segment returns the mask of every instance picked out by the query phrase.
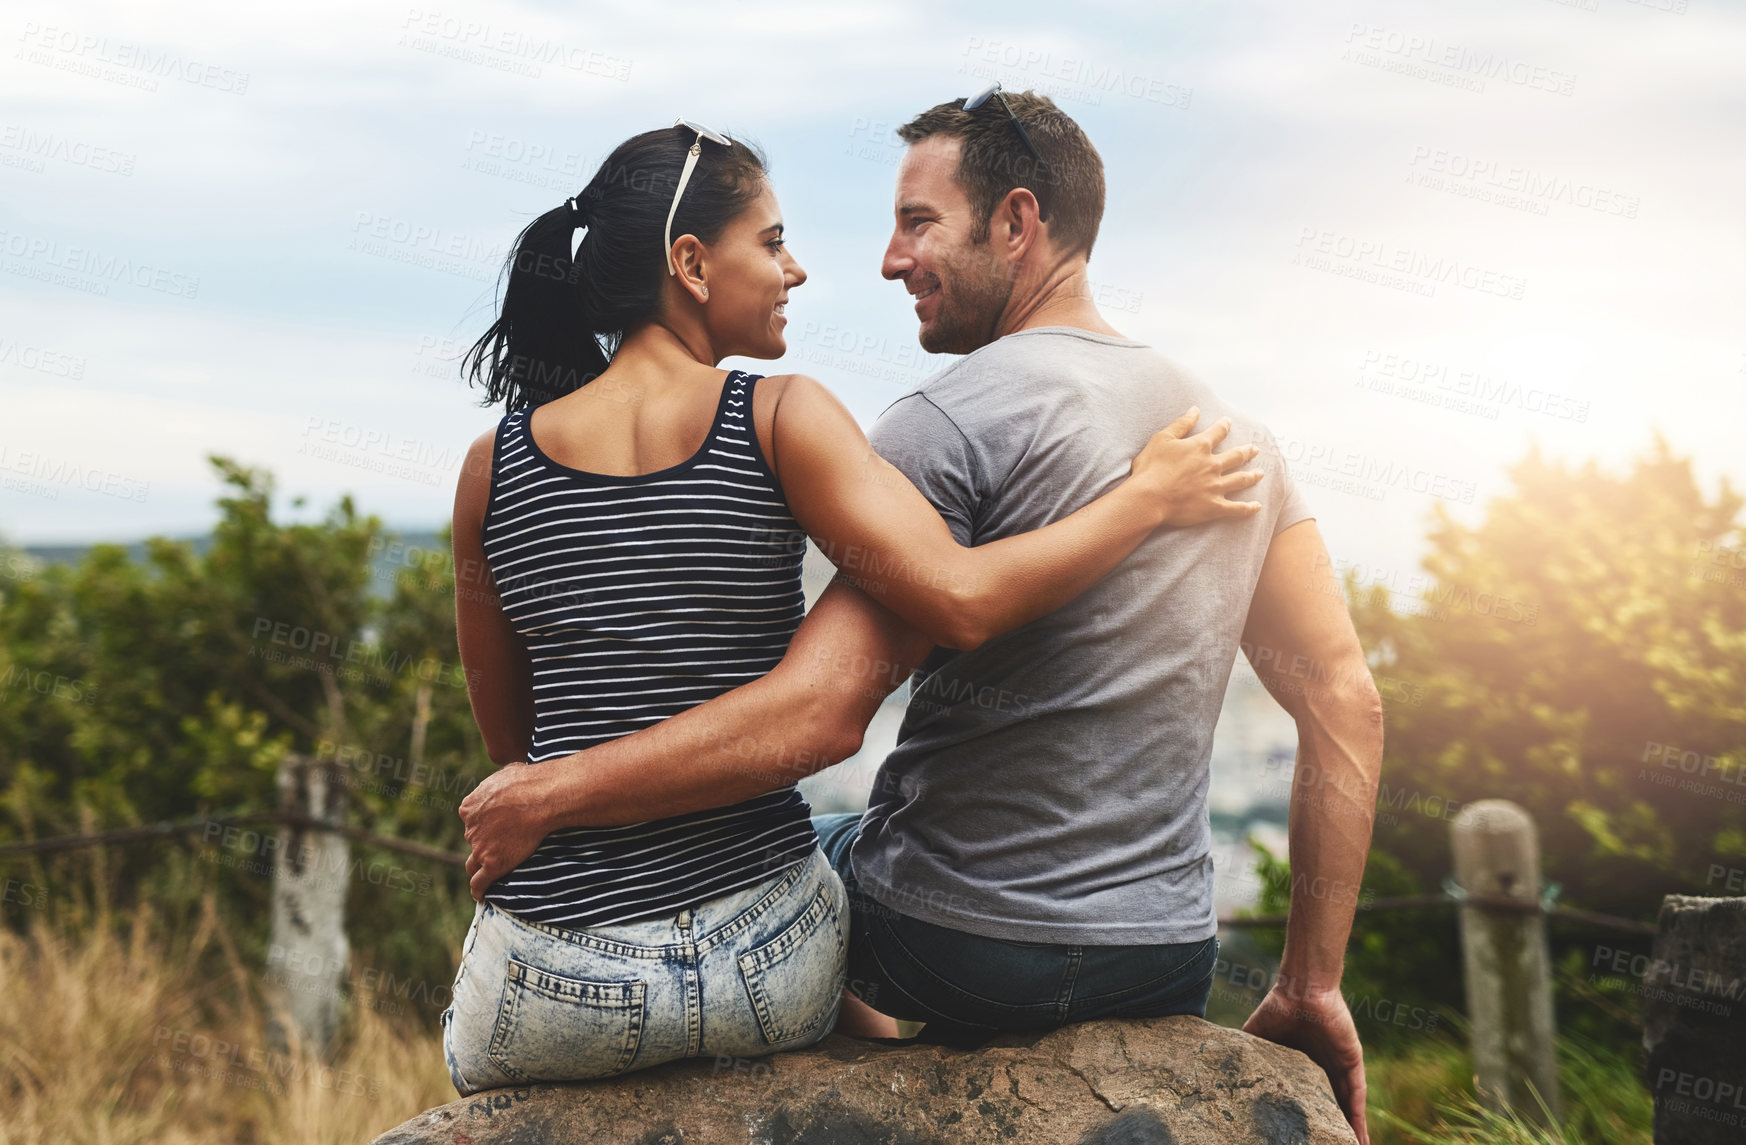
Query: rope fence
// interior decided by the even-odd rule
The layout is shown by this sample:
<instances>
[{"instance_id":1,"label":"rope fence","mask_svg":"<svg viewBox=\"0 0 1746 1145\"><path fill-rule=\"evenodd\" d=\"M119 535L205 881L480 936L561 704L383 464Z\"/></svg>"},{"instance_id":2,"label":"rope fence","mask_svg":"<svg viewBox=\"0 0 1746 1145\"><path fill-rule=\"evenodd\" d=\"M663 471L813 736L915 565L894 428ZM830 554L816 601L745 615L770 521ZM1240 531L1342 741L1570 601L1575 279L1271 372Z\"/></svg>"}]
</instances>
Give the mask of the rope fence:
<instances>
[{"instance_id":1,"label":"rope fence","mask_svg":"<svg viewBox=\"0 0 1746 1145\"><path fill-rule=\"evenodd\" d=\"M18 855L54 853L90 847L161 840L195 832L206 833L213 827L283 826L341 834L352 841L462 868L467 856L403 838L378 834L360 828L320 821L295 811L277 811L155 824L89 834L67 835L32 841L0 844L0 859ZM1361 923L1366 914L1460 906L1462 902L1499 912L1533 914L1639 935L1654 936L1656 925L1578 908L1494 895L1458 895L1447 893L1376 898L1358 904L1354 925ZM1220 929L1269 929L1286 927L1287 915L1280 914L1219 917Z\"/></svg>"},{"instance_id":2,"label":"rope fence","mask_svg":"<svg viewBox=\"0 0 1746 1145\"><path fill-rule=\"evenodd\" d=\"M275 811L234 816L216 817L177 822L167 822L90 834L68 835L32 841L0 844L0 859L15 855L51 853L91 847L160 840L194 832L206 832L212 827L224 828L263 825L277 825L340 834L351 840L417 857L463 867L466 856L406 839L378 834L354 827L324 822L294 811Z\"/></svg>"},{"instance_id":3,"label":"rope fence","mask_svg":"<svg viewBox=\"0 0 1746 1145\"><path fill-rule=\"evenodd\" d=\"M1465 895L1458 897L1446 893L1432 895L1379 897L1359 905L1354 920L1355 926L1362 922L1366 913L1385 912L1459 906L1463 903L1504 913L1538 914L1651 937L1656 933L1656 925L1561 905L1546 906L1542 903L1495 895ZM1283 914L1219 917L1220 928L1246 929L1283 928L1288 918Z\"/></svg>"}]
</instances>

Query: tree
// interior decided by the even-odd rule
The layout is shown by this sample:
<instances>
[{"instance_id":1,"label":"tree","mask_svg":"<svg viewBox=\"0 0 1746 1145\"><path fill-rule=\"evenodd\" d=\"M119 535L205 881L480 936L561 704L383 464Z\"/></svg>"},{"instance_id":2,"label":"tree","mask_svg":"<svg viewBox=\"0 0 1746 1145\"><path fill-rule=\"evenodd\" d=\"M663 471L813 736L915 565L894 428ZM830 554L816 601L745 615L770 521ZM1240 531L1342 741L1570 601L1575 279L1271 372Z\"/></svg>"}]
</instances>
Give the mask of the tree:
<instances>
[{"instance_id":1,"label":"tree","mask_svg":"<svg viewBox=\"0 0 1746 1145\"><path fill-rule=\"evenodd\" d=\"M1665 893L1724 893L1727 872L1746 867L1746 535L1736 521L1742 502L1726 483L1707 500L1690 469L1660 438L1622 477L1588 464L1572 469L1532 453L1510 471L1515 492L1490 504L1482 521L1470 528L1437 511L1419 582L1364 586L1347 577L1354 616L1385 700L1388 741L1368 885L1377 895L1434 892L1451 869L1447 823L1469 801L1496 795L1522 804L1538 821L1547 880L1561 884L1563 901L1628 918L1652 920ZM1460 971L1452 915L1364 915L1349 953L1353 971L1380 991L1459 1005ZM1554 924L1554 940L1570 951L1631 944L1624 936Z\"/></svg>"},{"instance_id":2,"label":"tree","mask_svg":"<svg viewBox=\"0 0 1746 1145\"><path fill-rule=\"evenodd\" d=\"M0 604L0 840L274 810L278 764L291 751L334 762L348 789L354 823L459 851L463 845L456 805L491 766L478 742L455 649L452 572L443 559L396 563L397 542L343 497L318 524L279 524L272 519L273 484L269 475L217 457L210 459L225 488L210 545L150 540L141 562L116 545L97 545L76 565L36 570L8 556ZM353 944L365 966L393 964L397 978L444 985L471 906L460 871L410 859L386 863L354 846L347 914L370 921L354 928ZM131 844L122 862L99 862L87 852L35 864L36 883L65 890L95 877L99 894L118 904L146 897L174 913L210 890L220 895L247 948L263 944L271 853L227 854L223 843L195 836L195 858L246 859L250 862L194 862L178 846Z\"/></svg>"}]
</instances>

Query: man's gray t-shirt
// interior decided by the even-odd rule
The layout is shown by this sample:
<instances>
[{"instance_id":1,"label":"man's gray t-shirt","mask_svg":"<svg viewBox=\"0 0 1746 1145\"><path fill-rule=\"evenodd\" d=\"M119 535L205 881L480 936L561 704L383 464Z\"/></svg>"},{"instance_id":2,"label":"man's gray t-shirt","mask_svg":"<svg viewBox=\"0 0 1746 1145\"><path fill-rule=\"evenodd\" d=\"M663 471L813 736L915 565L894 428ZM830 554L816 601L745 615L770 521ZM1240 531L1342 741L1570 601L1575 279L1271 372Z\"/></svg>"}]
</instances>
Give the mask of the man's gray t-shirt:
<instances>
[{"instance_id":1,"label":"man's gray t-shirt","mask_svg":"<svg viewBox=\"0 0 1746 1145\"><path fill-rule=\"evenodd\" d=\"M883 762L851 853L856 879L882 905L923 921L1010 941L1115 945L1200 941L1215 933L1207 794L1213 732L1266 550L1278 531L1310 517L1265 426L1244 417L1144 343L1066 327L1046 327L1005 336L935 375L887 409L870 435L873 446L932 501L961 543L974 546L1060 520L1121 482L1147 439L1196 404L1202 428L1230 415L1234 429L1220 449L1258 442L1263 482L1236 497L1264 501L1259 515L1154 532L1109 575L1066 606L965 652L936 647L916 676L896 747Z\"/></svg>"}]
</instances>

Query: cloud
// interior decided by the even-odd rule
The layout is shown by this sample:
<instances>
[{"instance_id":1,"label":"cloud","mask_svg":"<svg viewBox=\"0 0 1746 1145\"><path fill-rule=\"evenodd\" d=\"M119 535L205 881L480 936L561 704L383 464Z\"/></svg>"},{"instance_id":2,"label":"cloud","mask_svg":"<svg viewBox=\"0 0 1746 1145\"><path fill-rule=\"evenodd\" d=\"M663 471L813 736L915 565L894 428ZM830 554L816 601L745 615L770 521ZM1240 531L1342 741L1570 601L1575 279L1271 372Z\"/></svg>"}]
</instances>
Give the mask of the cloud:
<instances>
[{"instance_id":1,"label":"cloud","mask_svg":"<svg viewBox=\"0 0 1746 1145\"><path fill-rule=\"evenodd\" d=\"M64 500L0 489L0 530L25 538L130 537L210 520L203 452L233 450L321 501L353 489L364 508L407 522L445 519L450 489L427 479L491 420L433 361L484 329L503 247L530 217L570 195L621 138L683 114L755 138L769 150L794 249L813 277L792 301L789 358L760 368L815 373L866 423L926 372L905 298L875 270L888 234L897 122L993 78L1049 92L1088 129L1110 168L1110 204L1091 276L1112 322L1155 345L1294 439L1472 482L1471 504L1392 487L1381 500L1326 485L1308 490L1338 556L1411 564L1433 504L1474 513L1529 444L1621 465L1660 426L1708 472L1738 479L1746 344L1738 131L1746 12L1707 2L1680 16L1640 4L1539 1L1304 5L1275 0L1240 7L1193 3L939 7L916 4L300 5L296 9L79 2L20 13L5 28L21 58L0 76L0 364L1 448L95 458L152 483L149 500L125 504L102 492ZM1447 386L1378 375L1377 361L1442 367ZM80 380L41 367L43 349L87 363ZM1546 412L1547 396L1587 403L1583 420ZM375 435L370 446L318 441L330 433ZM409 451L417 465L392 471L382 451ZM35 349L38 367L7 358L7 345ZM1479 377L1497 400L1468 402Z\"/></svg>"}]
</instances>

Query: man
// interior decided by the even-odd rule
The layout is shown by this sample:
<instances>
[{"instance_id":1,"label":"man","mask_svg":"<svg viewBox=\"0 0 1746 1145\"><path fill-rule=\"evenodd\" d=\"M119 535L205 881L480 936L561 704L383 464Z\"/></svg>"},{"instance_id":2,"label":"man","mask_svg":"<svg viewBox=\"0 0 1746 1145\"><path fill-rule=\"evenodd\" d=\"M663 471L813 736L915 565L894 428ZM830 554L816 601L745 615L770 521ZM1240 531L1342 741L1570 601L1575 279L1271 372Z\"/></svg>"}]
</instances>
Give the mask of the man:
<instances>
[{"instance_id":1,"label":"man","mask_svg":"<svg viewBox=\"0 0 1746 1145\"><path fill-rule=\"evenodd\" d=\"M885 1015L925 1022L923 1038L971 1045L1004 1028L1043 1028L1096 1018L1204 1014L1217 949L1206 794L1213 727L1239 646L1299 727L1299 757L1290 827L1292 903L1280 977L1244 1028L1307 1053L1325 1069L1360 1141L1366 1141L1362 1051L1338 985L1368 844L1381 751L1381 705L1318 533L1265 429L1102 319L1090 300L1085 271L1104 208L1102 161L1076 124L1048 99L1023 92L966 112L961 100L931 108L899 132L910 147L899 170L895 226L882 271L912 293L926 350L967 355L888 409L871 443L930 499L965 545L1036 528L1075 510L1119 480L1148 436L1192 404L1263 446L1259 514L1155 533L1108 577L1056 612L965 650L935 649L853 585L885 574L833 553L844 573L824 592L772 674L637 734L587 751L586 767L504 768L463 803L475 896L560 827L629 823L736 803L853 755L879 702L919 665L897 746L879 769L865 816L821 816L814 824L855 905L848 971L858 997ZM845 999L845 1021L878 1030Z\"/></svg>"}]
</instances>

